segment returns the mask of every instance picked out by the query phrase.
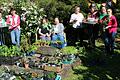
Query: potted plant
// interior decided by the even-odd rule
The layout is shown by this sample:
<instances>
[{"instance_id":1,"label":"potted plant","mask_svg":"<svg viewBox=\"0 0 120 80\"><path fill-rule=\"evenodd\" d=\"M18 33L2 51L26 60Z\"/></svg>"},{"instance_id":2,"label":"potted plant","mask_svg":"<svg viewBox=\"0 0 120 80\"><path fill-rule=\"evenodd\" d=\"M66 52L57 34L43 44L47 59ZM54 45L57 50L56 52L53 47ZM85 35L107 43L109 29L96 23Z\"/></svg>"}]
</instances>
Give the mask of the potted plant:
<instances>
[{"instance_id":1,"label":"potted plant","mask_svg":"<svg viewBox=\"0 0 120 80\"><path fill-rule=\"evenodd\" d=\"M55 80L56 76L56 73L55 72L47 71L46 73L45 71L44 78L46 80Z\"/></svg>"},{"instance_id":2,"label":"potted plant","mask_svg":"<svg viewBox=\"0 0 120 80\"><path fill-rule=\"evenodd\" d=\"M34 44L30 44L29 45L27 36L24 35L22 36L23 40L22 39L20 48L21 50L24 54L24 56L29 55L33 55L37 49L38 47L38 46Z\"/></svg>"},{"instance_id":3,"label":"potted plant","mask_svg":"<svg viewBox=\"0 0 120 80\"><path fill-rule=\"evenodd\" d=\"M50 45L51 41L39 40L38 40L33 44L38 46L40 46L38 47L43 46L48 47Z\"/></svg>"},{"instance_id":4,"label":"potted plant","mask_svg":"<svg viewBox=\"0 0 120 80\"><path fill-rule=\"evenodd\" d=\"M59 49L63 48L64 44L65 43L59 40L55 41L53 41L51 42L51 46L58 48L61 48Z\"/></svg>"},{"instance_id":5,"label":"potted plant","mask_svg":"<svg viewBox=\"0 0 120 80\"><path fill-rule=\"evenodd\" d=\"M46 47L49 47L51 43L51 41L46 41Z\"/></svg>"},{"instance_id":6,"label":"potted plant","mask_svg":"<svg viewBox=\"0 0 120 80\"><path fill-rule=\"evenodd\" d=\"M29 63L30 59L29 61L30 57L23 57L22 60L21 64L22 62L23 64L25 68L25 69L29 69Z\"/></svg>"},{"instance_id":7,"label":"potted plant","mask_svg":"<svg viewBox=\"0 0 120 80\"><path fill-rule=\"evenodd\" d=\"M33 44L40 47L41 40L38 40L34 43Z\"/></svg>"},{"instance_id":8,"label":"potted plant","mask_svg":"<svg viewBox=\"0 0 120 80\"><path fill-rule=\"evenodd\" d=\"M29 55L30 56L32 56L34 53L35 55L35 53L37 49L38 48L34 45L29 45L27 52Z\"/></svg>"},{"instance_id":9,"label":"potted plant","mask_svg":"<svg viewBox=\"0 0 120 80\"><path fill-rule=\"evenodd\" d=\"M24 63L24 65L25 69L29 69L29 60L26 60Z\"/></svg>"},{"instance_id":10,"label":"potted plant","mask_svg":"<svg viewBox=\"0 0 120 80\"><path fill-rule=\"evenodd\" d=\"M61 48L61 53L64 55L77 54L78 52L78 50L73 46L68 46L66 47L62 49Z\"/></svg>"},{"instance_id":11,"label":"potted plant","mask_svg":"<svg viewBox=\"0 0 120 80\"><path fill-rule=\"evenodd\" d=\"M45 40L41 40L40 45L41 46L45 46L45 42L47 42Z\"/></svg>"},{"instance_id":12,"label":"potted plant","mask_svg":"<svg viewBox=\"0 0 120 80\"><path fill-rule=\"evenodd\" d=\"M69 64L73 63L73 62L75 58L75 56L78 52L78 51L75 47L71 46L67 46L69 47L66 47L62 49L61 48L62 57L63 61L61 61L65 64Z\"/></svg>"}]
</instances>

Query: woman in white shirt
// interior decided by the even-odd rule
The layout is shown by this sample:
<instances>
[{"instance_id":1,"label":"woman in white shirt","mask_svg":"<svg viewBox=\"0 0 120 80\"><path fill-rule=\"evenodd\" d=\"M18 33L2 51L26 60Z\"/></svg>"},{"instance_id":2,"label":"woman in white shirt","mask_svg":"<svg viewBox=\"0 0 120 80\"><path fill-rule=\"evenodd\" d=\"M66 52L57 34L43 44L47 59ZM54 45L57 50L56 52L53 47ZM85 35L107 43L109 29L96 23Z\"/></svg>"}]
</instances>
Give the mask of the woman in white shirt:
<instances>
[{"instance_id":1,"label":"woman in white shirt","mask_svg":"<svg viewBox=\"0 0 120 80\"><path fill-rule=\"evenodd\" d=\"M76 6L75 9L75 13L72 14L70 19L70 23L74 24L73 25L73 29L74 35L71 36L73 36L73 40L72 40L75 45L75 42L79 41L80 38L80 46L84 45L83 44L83 33L82 22L84 19L84 17L82 13L80 13L80 7Z\"/></svg>"}]
</instances>

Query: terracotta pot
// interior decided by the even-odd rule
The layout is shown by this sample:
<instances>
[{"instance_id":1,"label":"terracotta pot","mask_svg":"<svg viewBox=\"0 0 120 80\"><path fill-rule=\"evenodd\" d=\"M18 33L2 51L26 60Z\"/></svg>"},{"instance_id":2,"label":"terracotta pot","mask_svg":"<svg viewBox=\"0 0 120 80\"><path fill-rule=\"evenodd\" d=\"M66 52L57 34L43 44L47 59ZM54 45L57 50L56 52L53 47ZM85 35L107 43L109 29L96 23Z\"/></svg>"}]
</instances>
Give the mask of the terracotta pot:
<instances>
[{"instance_id":1,"label":"terracotta pot","mask_svg":"<svg viewBox=\"0 0 120 80\"><path fill-rule=\"evenodd\" d=\"M29 69L29 64L28 63L24 63L24 67L27 69Z\"/></svg>"}]
</instances>

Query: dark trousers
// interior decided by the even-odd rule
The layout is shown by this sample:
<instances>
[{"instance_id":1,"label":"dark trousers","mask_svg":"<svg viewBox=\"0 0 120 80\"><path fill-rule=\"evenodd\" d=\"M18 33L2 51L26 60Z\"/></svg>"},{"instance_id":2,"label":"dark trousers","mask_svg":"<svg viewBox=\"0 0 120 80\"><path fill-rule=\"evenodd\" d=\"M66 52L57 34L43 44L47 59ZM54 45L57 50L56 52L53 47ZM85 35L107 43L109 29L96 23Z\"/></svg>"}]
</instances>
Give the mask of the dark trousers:
<instances>
[{"instance_id":1,"label":"dark trousers","mask_svg":"<svg viewBox=\"0 0 120 80\"><path fill-rule=\"evenodd\" d=\"M3 28L0 28L0 45L4 45L5 43L5 39L4 32Z\"/></svg>"},{"instance_id":2,"label":"dark trousers","mask_svg":"<svg viewBox=\"0 0 120 80\"><path fill-rule=\"evenodd\" d=\"M76 42L80 41L80 46L83 46L83 36L84 32L83 34L83 28L73 28L73 36L72 34L73 38L74 39L72 39L74 44L76 44Z\"/></svg>"},{"instance_id":3,"label":"dark trousers","mask_svg":"<svg viewBox=\"0 0 120 80\"><path fill-rule=\"evenodd\" d=\"M89 44L91 47L95 47L95 41L98 37L99 28L98 25L90 24L88 26L88 32L89 40L88 38Z\"/></svg>"},{"instance_id":4,"label":"dark trousers","mask_svg":"<svg viewBox=\"0 0 120 80\"><path fill-rule=\"evenodd\" d=\"M105 49L107 53L113 53L115 45L115 37L117 32L114 32L110 33L107 31L105 31L103 35L104 45L105 43Z\"/></svg>"}]
</instances>

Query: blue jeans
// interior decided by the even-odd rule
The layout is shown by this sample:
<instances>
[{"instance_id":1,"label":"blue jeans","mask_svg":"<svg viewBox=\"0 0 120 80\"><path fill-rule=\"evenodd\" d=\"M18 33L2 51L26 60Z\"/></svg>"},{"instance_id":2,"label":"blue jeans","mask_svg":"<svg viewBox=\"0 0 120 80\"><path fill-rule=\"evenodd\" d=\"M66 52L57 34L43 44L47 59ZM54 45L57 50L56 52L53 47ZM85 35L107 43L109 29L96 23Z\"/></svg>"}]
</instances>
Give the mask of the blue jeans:
<instances>
[{"instance_id":1,"label":"blue jeans","mask_svg":"<svg viewBox=\"0 0 120 80\"><path fill-rule=\"evenodd\" d=\"M12 42L13 45L17 45L20 46L20 30L18 29L14 30L12 30L10 34L11 34L11 38Z\"/></svg>"},{"instance_id":2,"label":"blue jeans","mask_svg":"<svg viewBox=\"0 0 120 80\"><path fill-rule=\"evenodd\" d=\"M64 46L64 36L59 34L56 34L52 35L52 42L58 41L57 40L62 42L62 44L60 45L52 44L52 46L60 48L63 48Z\"/></svg>"},{"instance_id":3,"label":"blue jeans","mask_svg":"<svg viewBox=\"0 0 120 80\"><path fill-rule=\"evenodd\" d=\"M114 51L115 43L115 37L117 33L118 32L115 32L109 33L107 30L104 35L104 38L105 48L107 52L113 52Z\"/></svg>"},{"instance_id":4,"label":"blue jeans","mask_svg":"<svg viewBox=\"0 0 120 80\"><path fill-rule=\"evenodd\" d=\"M3 45L4 44L3 41L2 37L2 33L0 33L0 45Z\"/></svg>"}]
</instances>

